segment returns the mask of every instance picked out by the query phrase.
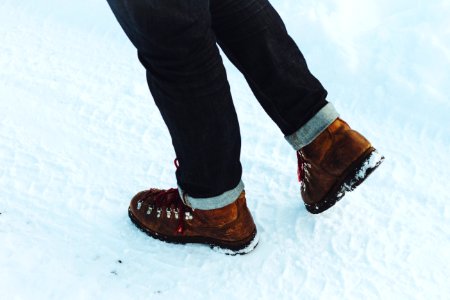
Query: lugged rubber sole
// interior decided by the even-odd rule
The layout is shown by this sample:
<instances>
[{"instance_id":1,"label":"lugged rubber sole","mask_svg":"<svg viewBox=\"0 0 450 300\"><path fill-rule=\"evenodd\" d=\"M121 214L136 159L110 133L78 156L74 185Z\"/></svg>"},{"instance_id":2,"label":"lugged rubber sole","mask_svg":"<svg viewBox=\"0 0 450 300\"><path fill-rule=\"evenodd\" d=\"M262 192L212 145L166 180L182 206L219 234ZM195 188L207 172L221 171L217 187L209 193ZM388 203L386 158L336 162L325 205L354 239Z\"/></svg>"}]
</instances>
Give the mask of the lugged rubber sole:
<instances>
[{"instance_id":1,"label":"lugged rubber sole","mask_svg":"<svg viewBox=\"0 0 450 300\"><path fill-rule=\"evenodd\" d=\"M321 213L335 205L344 196L346 192L351 192L357 187L384 161L384 157L377 152L375 148L371 147L354 163L348 168L351 171L344 172L344 177L336 183L329 193L325 196L323 200L315 204L309 204L305 203L305 206L308 211L313 214L317 214Z\"/></svg>"},{"instance_id":2,"label":"lugged rubber sole","mask_svg":"<svg viewBox=\"0 0 450 300\"><path fill-rule=\"evenodd\" d=\"M165 242L175 244L186 244L191 243L208 245L212 250L228 255L233 255L231 256L248 254L250 252L255 249L258 244L259 240L259 236L256 229L251 235L251 236L241 243L238 241L233 243L227 242L205 237L173 236L167 236L154 232L142 225L132 213L130 209L128 209L128 214L133 224L139 229L151 237L159 240Z\"/></svg>"}]
</instances>

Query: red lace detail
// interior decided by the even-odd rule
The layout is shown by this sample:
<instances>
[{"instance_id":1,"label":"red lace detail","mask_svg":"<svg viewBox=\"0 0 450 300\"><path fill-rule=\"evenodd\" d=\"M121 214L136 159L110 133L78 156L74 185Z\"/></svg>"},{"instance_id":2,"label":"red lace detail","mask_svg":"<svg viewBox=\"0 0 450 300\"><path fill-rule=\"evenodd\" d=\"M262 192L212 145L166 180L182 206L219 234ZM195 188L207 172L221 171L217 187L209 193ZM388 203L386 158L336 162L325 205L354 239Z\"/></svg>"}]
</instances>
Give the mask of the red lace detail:
<instances>
[{"instance_id":1,"label":"red lace detail","mask_svg":"<svg viewBox=\"0 0 450 300\"><path fill-rule=\"evenodd\" d=\"M179 220L176 232L180 234L182 234L184 230L184 220L183 222L184 208L183 210L184 205L181 205L181 208L178 208L180 213L179 217L178 221ZM177 170L180 167L178 158L175 158L174 160L174 164Z\"/></svg>"},{"instance_id":2,"label":"red lace detail","mask_svg":"<svg viewBox=\"0 0 450 300\"><path fill-rule=\"evenodd\" d=\"M165 206L169 207L176 202L176 198L178 197L170 196L176 193L178 194L178 190L174 188L170 188L172 189L158 191L154 196L155 202L156 205L160 207Z\"/></svg>"},{"instance_id":3,"label":"red lace detail","mask_svg":"<svg viewBox=\"0 0 450 300\"><path fill-rule=\"evenodd\" d=\"M189 208L185 206L181 199L177 188L173 188L166 190L161 190L154 194L154 205L162 209L163 207L176 210L178 214L178 222L176 232L183 235L184 229L184 216L185 212L189 211ZM144 197L148 195L148 193L154 193L156 189L150 189Z\"/></svg>"},{"instance_id":4,"label":"red lace detail","mask_svg":"<svg viewBox=\"0 0 450 300\"><path fill-rule=\"evenodd\" d=\"M301 154L300 155L300 151L297 151L298 168L297 173L298 177L298 181L301 183L303 181L305 172L304 169L304 160Z\"/></svg>"}]
</instances>

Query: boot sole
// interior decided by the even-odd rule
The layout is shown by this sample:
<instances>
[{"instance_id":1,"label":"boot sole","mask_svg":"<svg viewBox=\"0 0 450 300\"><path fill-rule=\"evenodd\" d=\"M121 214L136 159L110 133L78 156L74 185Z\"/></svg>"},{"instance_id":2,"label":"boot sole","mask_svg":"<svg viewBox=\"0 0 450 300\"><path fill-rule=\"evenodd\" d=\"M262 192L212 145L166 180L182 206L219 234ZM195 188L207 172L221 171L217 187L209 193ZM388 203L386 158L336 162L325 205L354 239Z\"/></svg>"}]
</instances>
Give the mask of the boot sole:
<instances>
[{"instance_id":1,"label":"boot sole","mask_svg":"<svg viewBox=\"0 0 450 300\"><path fill-rule=\"evenodd\" d=\"M173 244L187 244L191 243L208 245L212 250L231 256L248 254L250 252L255 249L258 244L259 240L259 236L256 229L249 237L241 241L234 242L234 243L217 240L212 238L202 237L173 236L167 236L154 232L142 225L132 213L130 209L128 209L128 214L133 224L139 229L151 237L159 240L165 242Z\"/></svg>"},{"instance_id":2,"label":"boot sole","mask_svg":"<svg viewBox=\"0 0 450 300\"><path fill-rule=\"evenodd\" d=\"M350 192L357 188L384 160L384 157L377 152L375 148L371 147L354 163L347 169L348 171L344 172L345 175L338 181L322 201L314 204L305 204L307 211L313 214L317 214L321 213L335 205L339 200L343 198L346 192Z\"/></svg>"}]
</instances>

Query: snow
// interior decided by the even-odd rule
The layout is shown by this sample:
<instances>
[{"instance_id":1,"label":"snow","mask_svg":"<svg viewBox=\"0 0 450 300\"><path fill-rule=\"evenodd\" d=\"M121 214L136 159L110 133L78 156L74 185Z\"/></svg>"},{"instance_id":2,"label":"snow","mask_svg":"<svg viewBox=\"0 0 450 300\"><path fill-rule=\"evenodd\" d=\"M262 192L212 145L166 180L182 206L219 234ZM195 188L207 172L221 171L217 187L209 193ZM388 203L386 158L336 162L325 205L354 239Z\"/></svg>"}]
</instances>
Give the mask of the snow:
<instances>
[{"instance_id":1,"label":"snow","mask_svg":"<svg viewBox=\"0 0 450 300\"><path fill-rule=\"evenodd\" d=\"M376 151L375 151L370 154L370 155L363 163L360 169L356 171L355 178L354 177L352 181L357 182L362 179L366 178L368 176L367 173L378 167L384 160L384 158L381 154ZM345 189L352 191L354 187L354 183L352 182L351 184L347 186L346 184Z\"/></svg>"},{"instance_id":2,"label":"snow","mask_svg":"<svg viewBox=\"0 0 450 300\"><path fill-rule=\"evenodd\" d=\"M248 203L259 229L260 245L249 255L230 257L198 245L183 246L166 244L150 238L133 226L127 215L128 202L136 192L151 187L175 187L173 153L168 132L146 86L145 74L136 57L136 53L116 22L105 1L1 0L0 8L0 299L204 299L448 299L450 292L450 195L448 181L450 177L450 83L450 2L446 0L330 0L318 1L272 0L304 54L312 71L328 89L330 99L348 122L372 141L387 160L357 190L348 194L335 207L318 216L309 214L301 203L296 175L296 156L279 131L260 107L239 72L226 60L226 66L242 131L242 158Z\"/></svg>"}]
</instances>

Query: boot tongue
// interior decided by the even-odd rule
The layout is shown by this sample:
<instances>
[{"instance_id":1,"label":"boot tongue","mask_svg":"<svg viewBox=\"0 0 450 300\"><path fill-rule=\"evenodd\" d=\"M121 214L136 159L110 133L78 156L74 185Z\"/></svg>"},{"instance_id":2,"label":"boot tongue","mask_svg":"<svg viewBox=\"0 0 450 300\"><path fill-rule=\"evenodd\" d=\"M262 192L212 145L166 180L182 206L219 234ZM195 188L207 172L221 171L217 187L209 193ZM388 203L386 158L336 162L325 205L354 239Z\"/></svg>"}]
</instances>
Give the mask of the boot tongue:
<instances>
[{"instance_id":1,"label":"boot tongue","mask_svg":"<svg viewBox=\"0 0 450 300\"><path fill-rule=\"evenodd\" d=\"M304 177L304 160L300 152L301 151L297 151L298 167L297 173L298 177L298 181L301 183L303 181Z\"/></svg>"},{"instance_id":2,"label":"boot tongue","mask_svg":"<svg viewBox=\"0 0 450 300\"><path fill-rule=\"evenodd\" d=\"M167 200L171 203L176 203L179 197L178 191L173 191L175 192L168 193L167 196ZM181 200L182 199L178 200L181 201Z\"/></svg>"}]
</instances>

